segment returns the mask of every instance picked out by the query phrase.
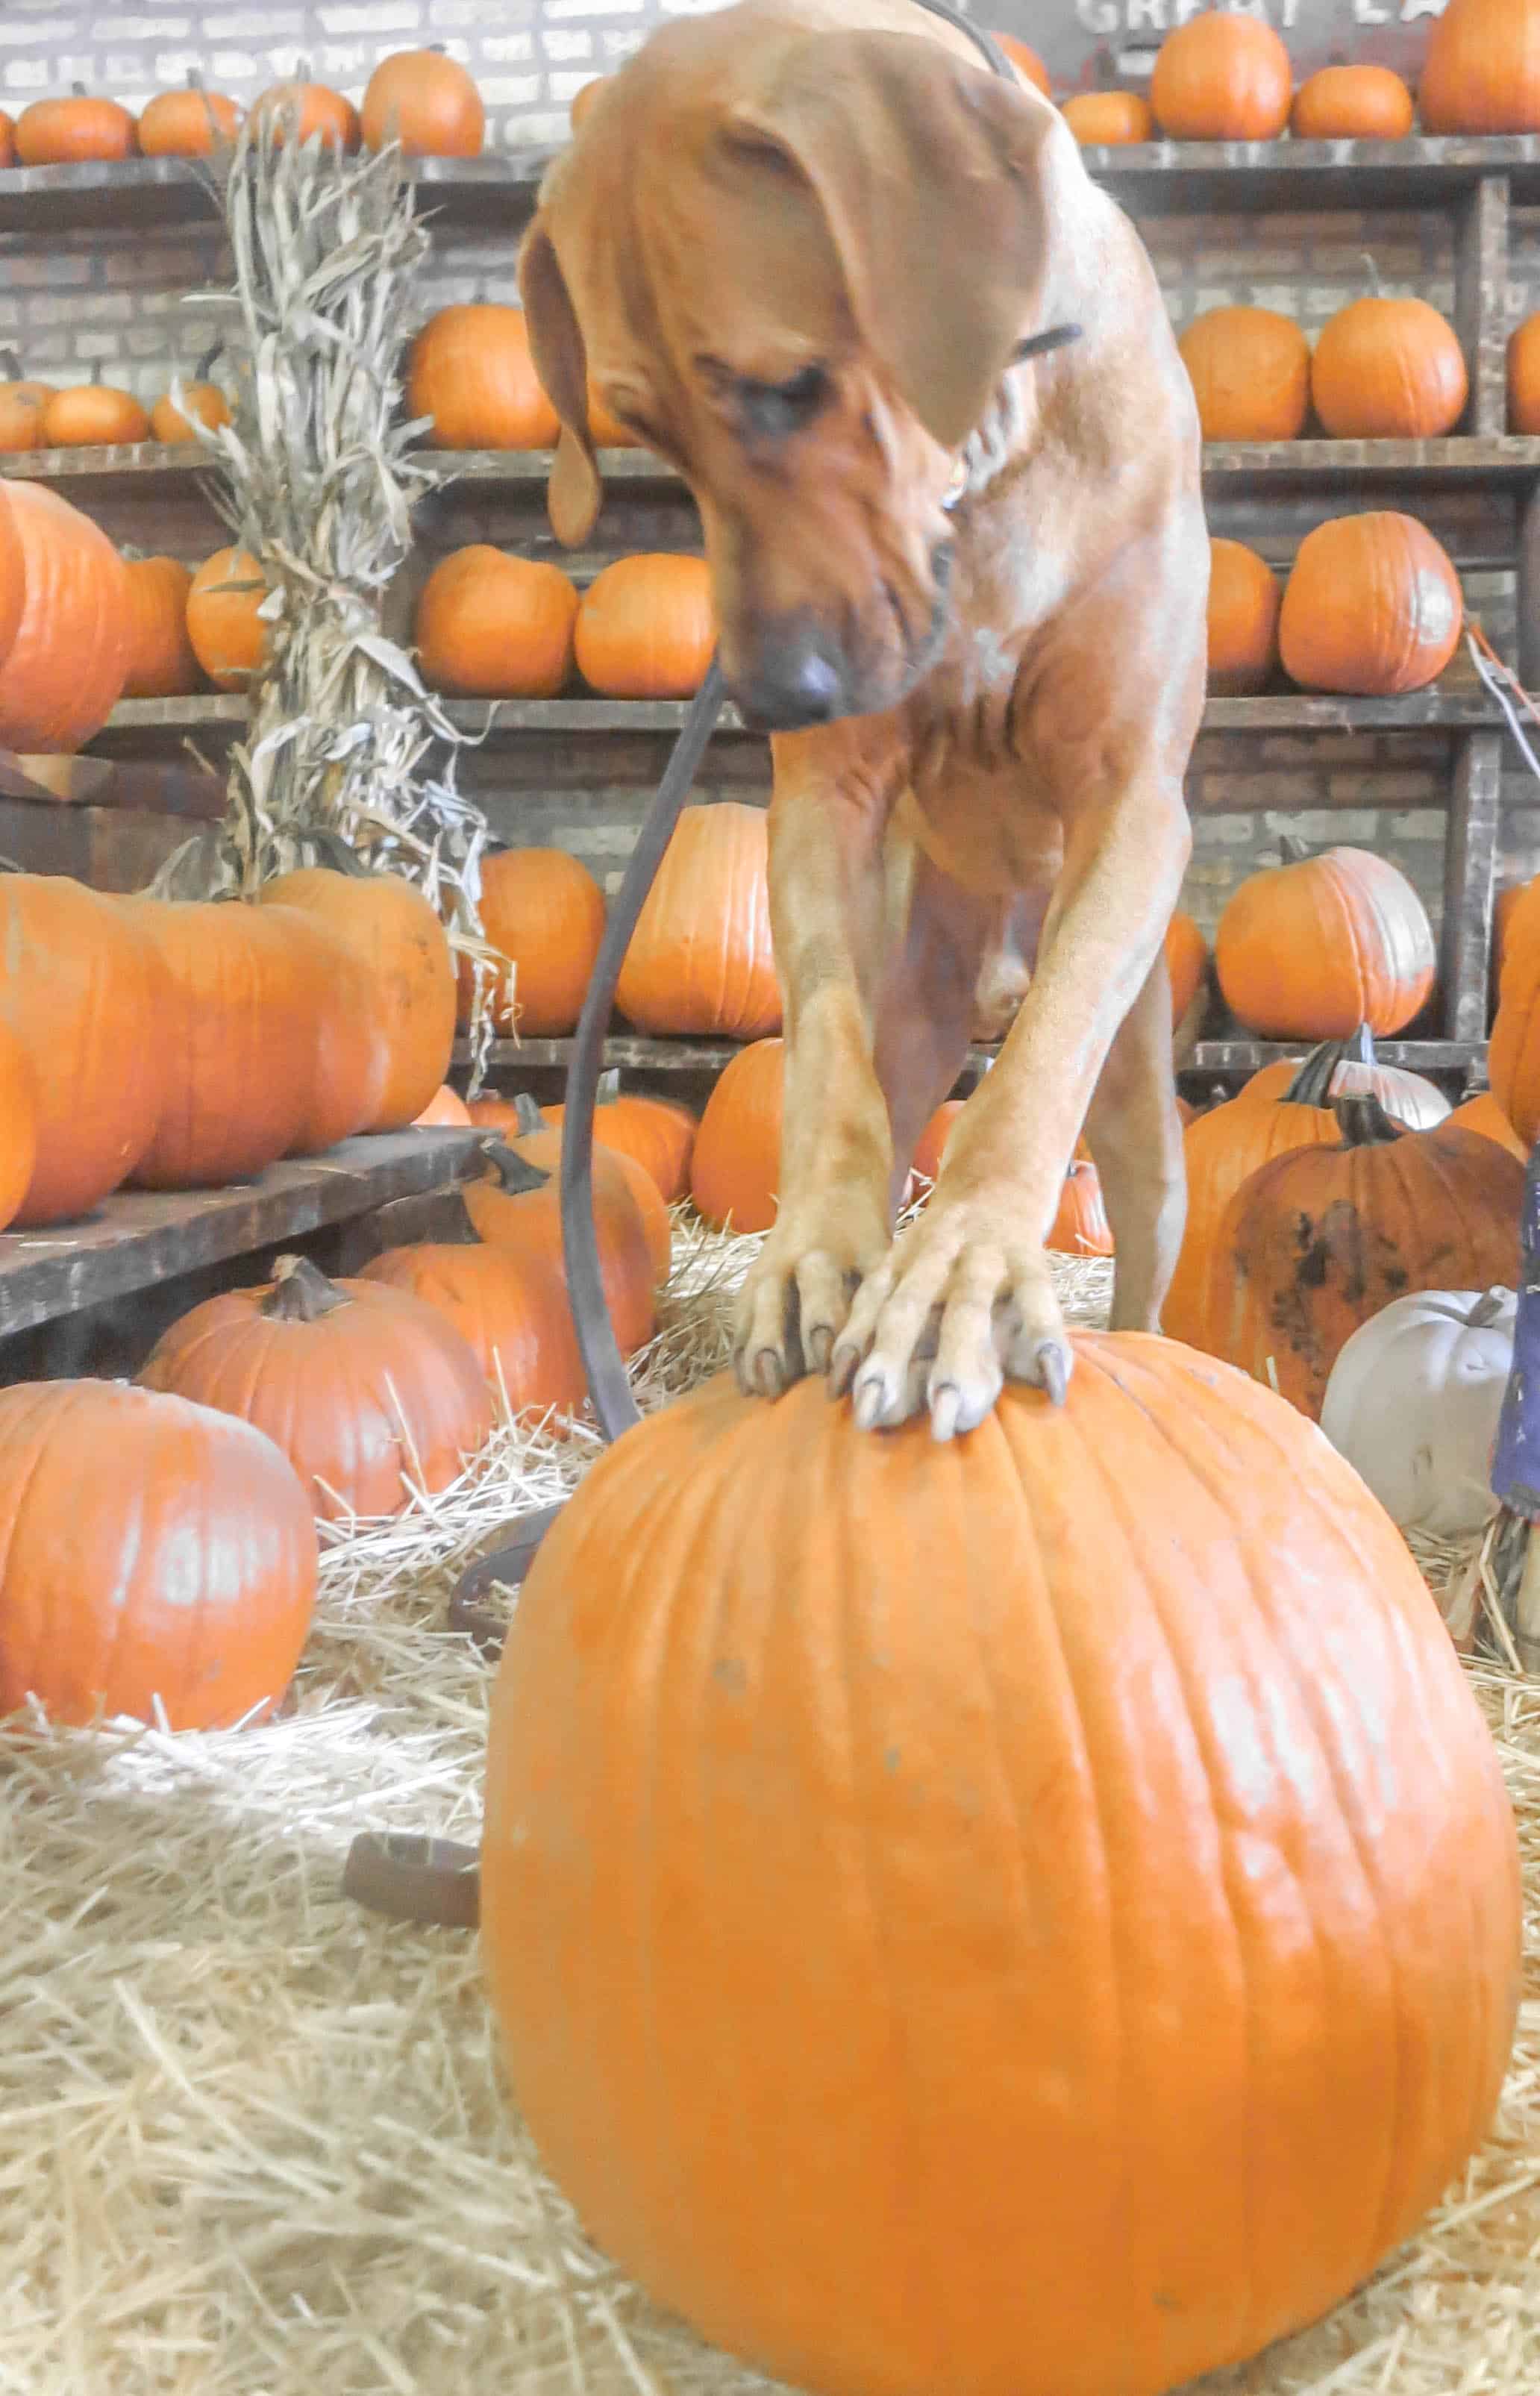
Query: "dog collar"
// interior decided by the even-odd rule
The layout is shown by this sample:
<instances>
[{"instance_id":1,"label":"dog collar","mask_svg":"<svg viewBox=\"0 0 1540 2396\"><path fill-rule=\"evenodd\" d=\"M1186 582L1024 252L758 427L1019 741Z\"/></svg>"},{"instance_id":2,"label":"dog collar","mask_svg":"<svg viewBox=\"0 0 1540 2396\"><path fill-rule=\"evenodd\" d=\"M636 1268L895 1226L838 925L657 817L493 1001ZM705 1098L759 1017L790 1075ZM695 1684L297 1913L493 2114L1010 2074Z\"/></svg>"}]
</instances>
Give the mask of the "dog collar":
<instances>
[{"instance_id":1,"label":"dog collar","mask_svg":"<svg viewBox=\"0 0 1540 2396\"><path fill-rule=\"evenodd\" d=\"M1067 345L1081 337L1082 328L1072 323L1048 328L1019 342L1012 356L1011 365L1017 365ZM965 494L970 471L964 458L959 458L941 502L942 512L951 513Z\"/></svg>"}]
</instances>

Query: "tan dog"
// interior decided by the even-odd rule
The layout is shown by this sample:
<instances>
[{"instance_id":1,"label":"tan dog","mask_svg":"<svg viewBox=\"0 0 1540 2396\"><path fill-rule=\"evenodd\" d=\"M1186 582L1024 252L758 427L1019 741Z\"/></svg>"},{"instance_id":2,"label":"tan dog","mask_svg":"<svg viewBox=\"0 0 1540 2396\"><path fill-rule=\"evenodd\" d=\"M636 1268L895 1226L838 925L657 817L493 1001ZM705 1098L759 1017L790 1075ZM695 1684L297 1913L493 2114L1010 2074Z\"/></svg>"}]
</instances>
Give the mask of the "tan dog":
<instances>
[{"instance_id":1,"label":"tan dog","mask_svg":"<svg viewBox=\"0 0 1540 2396\"><path fill-rule=\"evenodd\" d=\"M1008 1374L1062 1396L1072 1361L1042 1247L1083 1122L1117 1244L1114 1326L1154 1328L1182 1231L1184 1194L1162 939L1190 845L1182 779L1202 705L1207 555L1195 409L1148 258L1127 220L1090 181L1059 114L1033 91L992 76L967 38L902 0L751 0L660 31L608 85L548 180L520 266L535 357L564 425L551 486L552 523L568 542L586 539L600 505L584 383L684 475L700 508L729 687L747 715L775 732L770 896L786 1016L787 1082L779 1218L745 1287L736 1349L743 1386L772 1395L810 1368L853 1394L861 1425L892 1424L926 1404L938 1437L978 1424ZM1038 927L1036 968L998 1061L959 1116L931 1205L896 1245L892 1212L920 1129L962 1065L979 972L1006 921ZM1013 366L1021 339L1072 321L1083 337L1052 356Z\"/></svg>"}]
</instances>

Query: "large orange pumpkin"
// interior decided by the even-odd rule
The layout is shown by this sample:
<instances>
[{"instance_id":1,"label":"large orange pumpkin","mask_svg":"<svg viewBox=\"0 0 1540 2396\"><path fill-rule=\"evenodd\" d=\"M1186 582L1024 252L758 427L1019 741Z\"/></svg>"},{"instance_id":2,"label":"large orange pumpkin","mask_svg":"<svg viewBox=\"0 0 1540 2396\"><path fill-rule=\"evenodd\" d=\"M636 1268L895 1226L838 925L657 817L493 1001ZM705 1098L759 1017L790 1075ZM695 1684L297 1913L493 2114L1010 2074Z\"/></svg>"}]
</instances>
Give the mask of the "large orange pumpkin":
<instances>
[{"instance_id":1,"label":"large orange pumpkin","mask_svg":"<svg viewBox=\"0 0 1540 2396\"><path fill-rule=\"evenodd\" d=\"M315 917L357 955L368 978L370 1011L387 1046L388 1065L377 1111L363 1130L398 1130L411 1125L445 1080L453 1049L456 1004L455 968L444 925L424 893L400 876L381 872L353 875L311 867L274 878L259 893L259 903L299 909Z\"/></svg>"},{"instance_id":2,"label":"large orange pumpkin","mask_svg":"<svg viewBox=\"0 0 1540 2396\"><path fill-rule=\"evenodd\" d=\"M244 690L266 659L272 627L258 613L270 594L260 566L249 552L228 546L207 558L192 576L186 609L187 635L205 674L221 690Z\"/></svg>"},{"instance_id":3,"label":"large orange pumpkin","mask_svg":"<svg viewBox=\"0 0 1540 2396\"><path fill-rule=\"evenodd\" d=\"M366 85L360 114L365 144L373 151L398 140L405 156L474 157L481 153L485 133L485 109L474 79L463 65L446 55L441 45L397 52L380 61Z\"/></svg>"},{"instance_id":4,"label":"large orange pumpkin","mask_svg":"<svg viewBox=\"0 0 1540 2396\"><path fill-rule=\"evenodd\" d=\"M5 1231L16 1216L33 1178L37 1153L38 1110L33 1061L20 1036L0 1015L0 1231Z\"/></svg>"},{"instance_id":5,"label":"large orange pumpkin","mask_svg":"<svg viewBox=\"0 0 1540 2396\"><path fill-rule=\"evenodd\" d=\"M627 950L617 989L617 1005L631 1023L652 1033L691 1033L754 1040L779 1028L782 1014L770 929L766 818L763 810L741 802L686 807L679 819Z\"/></svg>"},{"instance_id":6,"label":"large orange pumpkin","mask_svg":"<svg viewBox=\"0 0 1540 2396\"><path fill-rule=\"evenodd\" d=\"M1154 118L1148 101L1138 94L1118 90L1078 93L1064 101L1061 113L1079 142L1086 147L1121 146L1147 142L1154 138Z\"/></svg>"},{"instance_id":7,"label":"large orange pumpkin","mask_svg":"<svg viewBox=\"0 0 1540 2396\"><path fill-rule=\"evenodd\" d=\"M224 94L206 89L198 71L190 69L185 88L158 94L146 105L139 123L139 145L144 155L210 156L233 142L244 114L237 102Z\"/></svg>"},{"instance_id":8,"label":"large orange pumpkin","mask_svg":"<svg viewBox=\"0 0 1540 2396\"><path fill-rule=\"evenodd\" d=\"M192 694L201 688L205 679L187 631L187 610L193 581L192 570L175 557L161 555L126 560L126 668L122 693L131 699Z\"/></svg>"},{"instance_id":9,"label":"large orange pumpkin","mask_svg":"<svg viewBox=\"0 0 1540 2396\"><path fill-rule=\"evenodd\" d=\"M99 1713L166 1722L173 1732L226 1726L269 1714L286 1691L312 1620L317 1578L317 1534L293 1470L269 1438L205 1406L100 1379L20 1384L0 1391L0 1712L12 1713L35 1695L57 1724L88 1724Z\"/></svg>"},{"instance_id":10,"label":"large orange pumpkin","mask_svg":"<svg viewBox=\"0 0 1540 2396\"><path fill-rule=\"evenodd\" d=\"M783 1042L777 1037L757 1041L730 1060L713 1086L697 1132L691 1164L691 1195L697 1210L709 1224L742 1233L767 1231L776 1219L782 1130L784 1058Z\"/></svg>"},{"instance_id":11,"label":"large orange pumpkin","mask_svg":"<svg viewBox=\"0 0 1540 2396\"><path fill-rule=\"evenodd\" d=\"M0 668L4 664L20 624L25 600L25 552L20 534L4 489L0 486Z\"/></svg>"},{"instance_id":12,"label":"large orange pumpkin","mask_svg":"<svg viewBox=\"0 0 1540 2396\"><path fill-rule=\"evenodd\" d=\"M30 451L41 446L44 410L52 394L52 386L22 378L14 351L0 351L0 453L12 454Z\"/></svg>"},{"instance_id":13,"label":"large orange pumpkin","mask_svg":"<svg viewBox=\"0 0 1540 2396\"><path fill-rule=\"evenodd\" d=\"M1309 406L1309 345L1301 326L1273 310L1250 306L1224 306L1195 316L1179 338L1178 348L1193 387L1204 440L1273 442L1297 437L1304 429Z\"/></svg>"},{"instance_id":14,"label":"large orange pumpkin","mask_svg":"<svg viewBox=\"0 0 1540 2396\"><path fill-rule=\"evenodd\" d=\"M138 1378L146 1388L167 1391L240 1418L266 1433L289 1459L317 1516L326 1520L398 1514L409 1504L415 1488L432 1493L449 1484L490 1435L494 1416L480 1363L461 1336L439 1312L407 1292L363 1280L334 1282L302 1258L279 1258L272 1283L211 1298L165 1332Z\"/></svg>"},{"instance_id":15,"label":"large orange pumpkin","mask_svg":"<svg viewBox=\"0 0 1540 2396\"><path fill-rule=\"evenodd\" d=\"M464 1240L442 1240L390 1249L364 1267L360 1279L407 1292L434 1310L470 1346L491 1390L514 1416L524 1411L578 1413L589 1394L563 1276L547 1261L480 1241L467 1219Z\"/></svg>"},{"instance_id":16,"label":"large orange pumpkin","mask_svg":"<svg viewBox=\"0 0 1540 2396\"><path fill-rule=\"evenodd\" d=\"M343 1139L371 1128L378 1117L392 1059L388 1027L378 1003L374 979L364 958L321 916L298 906L269 904L271 916L312 966L315 996L309 1027L311 1037L308 1068L297 1058L296 1072L305 1082L307 1096L287 1153L306 1155L323 1152Z\"/></svg>"},{"instance_id":17,"label":"large orange pumpkin","mask_svg":"<svg viewBox=\"0 0 1540 2396\"><path fill-rule=\"evenodd\" d=\"M640 699L684 698L695 694L710 664L717 639L710 572L703 559L674 553L623 557L603 570L584 592L577 618L574 646L578 667L591 688L609 696Z\"/></svg>"},{"instance_id":18,"label":"large orange pumpkin","mask_svg":"<svg viewBox=\"0 0 1540 2396\"><path fill-rule=\"evenodd\" d=\"M481 911L485 938L513 967L512 975L501 974L491 993L492 1020L498 1029L529 1037L561 1037L571 1033L577 1023L604 935L605 916L604 896L588 868L564 849L534 847L504 851L483 859ZM463 961L459 969L460 1019L469 1021L473 976Z\"/></svg>"},{"instance_id":19,"label":"large orange pumpkin","mask_svg":"<svg viewBox=\"0 0 1540 2396\"><path fill-rule=\"evenodd\" d=\"M15 124L14 142L17 162L23 166L119 161L133 156L138 149L138 127L132 113L113 100L88 95L84 84L75 82L69 97L38 100L27 105Z\"/></svg>"},{"instance_id":20,"label":"large orange pumpkin","mask_svg":"<svg viewBox=\"0 0 1540 2396\"><path fill-rule=\"evenodd\" d=\"M166 1058L166 1089L154 1138L134 1169L136 1182L156 1190L215 1187L258 1175L298 1144L313 1093L317 1018L329 1002L325 945L291 937L285 916L236 902L149 902L132 904L132 921L158 950L168 979L156 1035Z\"/></svg>"},{"instance_id":21,"label":"large orange pumpkin","mask_svg":"<svg viewBox=\"0 0 1540 2396\"><path fill-rule=\"evenodd\" d=\"M88 517L41 484L13 480L7 487L10 516L21 548L22 602L11 642L0 657L0 744L23 752L73 752L100 731L122 692L127 659L128 607L126 567L110 539Z\"/></svg>"},{"instance_id":22,"label":"large orange pumpkin","mask_svg":"<svg viewBox=\"0 0 1540 2396\"><path fill-rule=\"evenodd\" d=\"M465 696L549 698L560 693L571 671L578 594L568 577L551 563L514 556L482 543L451 552L432 569L418 598L415 634L423 677L437 689Z\"/></svg>"},{"instance_id":23,"label":"large orange pumpkin","mask_svg":"<svg viewBox=\"0 0 1540 2396\"><path fill-rule=\"evenodd\" d=\"M445 308L430 320L413 342L407 371L407 406L410 417L433 419L426 438L431 446L460 450L534 450L553 447L560 432L560 421L538 379L531 353L526 322L522 309L484 301Z\"/></svg>"},{"instance_id":24,"label":"large orange pumpkin","mask_svg":"<svg viewBox=\"0 0 1540 2396\"><path fill-rule=\"evenodd\" d=\"M1444 1124L1416 1134L1395 1125L1373 1098L1336 1100L1339 1142L1298 1149L1264 1165L1242 1184L1231 1200L1211 1247L1205 1314L1206 1345L1318 1418L1333 1364L1351 1332L1400 1295L1426 1289L1482 1288L1503 1282L1514 1272L1525 1169L1517 1157L1487 1136Z\"/></svg>"},{"instance_id":25,"label":"large orange pumpkin","mask_svg":"<svg viewBox=\"0 0 1540 2396\"><path fill-rule=\"evenodd\" d=\"M1273 675L1278 660L1277 627L1282 594L1275 572L1256 552L1241 542L1216 538L1211 540L1211 568L1207 609L1208 676L1210 689L1217 695L1246 695L1259 691Z\"/></svg>"},{"instance_id":26,"label":"large orange pumpkin","mask_svg":"<svg viewBox=\"0 0 1540 2396\"><path fill-rule=\"evenodd\" d=\"M1498 134L1540 131L1540 41L1529 0L1450 0L1443 13L1431 26L1417 94L1424 127L1430 134Z\"/></svg>"},{"instance_id":27,"label":"large orange pumpkin","mask_svg":"<svg viewBox=\"0 0 1540 2396\"><path fill-rule=\"evenodd\" d=\"M310 82L286 81L269 87L253 102L250 113L254 126L269 131L274 146L281 146L292 135L301 143L314 140L328 147L348 153L357 149L361 140L359 112L345 96L329 87Z\"/></svg>"},{"instance_id":28,"label":"large orange pumpkin","mask_svg":"<svg viewBox=\"0 0 1540 2396\"><path fill-rule=\"evenodd\" d=\"M1465 410L1468 386L1465 358L1454 330L1436 310L1420 299L1373 295L1355 300L1331 318L1318 337L1311 365L1311 398L1322 428L1332 437L1425 439L1451 433Z\"/></svg>"},{"instance_id":29,"label":"large orange pumpkin","mask_svg":"<svg viewBox=\"0 0 1540 2396\"><path fill-rule=\"evenodd\" d=\"M1458 575L1440 542L1415 519L1397 512L1376 511L1330 520L1308 533L1301 544L1284 592L1279 624L1281 657L1290 677L1308 689L1371 695L1397 695L1424 687L1438 678L1454 655L1463 624L1463 599Z\"/></svg>"},{"instance_id":30,"label":"large orange pumpkin","mask_svg":"<svg viewBox=\"0 0 1540 2396\"><path fill-rule=\"evenodd\" d=\"M1281 865L1254 873L1235 890L1220 919L1215 938L1215 965L1222 994L1241 1022L1267 1037L1348 1038L1361 1023L1382 1037L1401 1029L1420 1010L1433 986L1437 956L1426 911L1408 879L1390 861L1361 849L1339 846L1311 857L1286 840Z\"/></svg>"},{"instance_id":31,"label":"large orange pumpkin","mask_svg":"<svg viewBox=\"0 0 1540 2396\"><path fill-rule=\"evenodd\" d=\"M1507 353L1508 427L1511 432L1533 435L1540 432L1540 312L1526 317L1511 334ZM0 390L0 406L5 394Z\"/></svg>"},{"instance_id":32,"label":"large orange pumpkin","mask_svg":"<svg viewBox=\"0 0 1540 2396\"><path fill-rule=\"evenodd\" d=\"M623 1354L631 1354L650 1338L656 1327L656 1296L669 1277L672 1225L656 1184L631 1157L597 1145L592 1155L592 1186L602 1278L615 1338ZM462 1192L469 1218L484 1242L544 1266L565 1281L559 1185L562 1134L542 1123L536 1110L534 1128L512 1142L487 1144L487 1178L465 1183Z\"/></svg>"},{"instance_id":33,"label":"large orange pumpkin","mask_svg":"<svg viewBox=\"0 0 1540 2396\"><path fill-rule=\"evenodd\" d=\"M656 1184L666 1204L673 1204L688 1193L691 1158L698 1128L697 1118L684 1104L619 1089L617 1072L601 1075L593 1121L593 1140L633 1159ZM546 1125L554 1129L562 1127L565 1108L558 1103L543 1110Z\"/></svg>"},{"instance_id":34,"label":"large orange pumpkin","mask_svg":"<svg viewBox=\"0 0 1540 2396\"><path fill-rule=\"evenodd\" d=\"M1512 1815L1491 1739L1416 1565L1354 1471L1269 1392L1167 1340L1081 1333L1066 1405L1015 1387L967 1440L937 1448L924 1422L866 1435L814 1379L768 1406L718 1378L631 1431L592 1468L540 1548L519 1602L493 1693L482 1854L482 1950L511 2089L541 2154L593 2239L667 2308L777 2382L866 2396L1152 2396L1255 2351L1347 2296L1436 2201L1490 2125L1520 2000L1521 1896Z\"/></svg>"},{"instance_id":35,"label":"large orange pumpkin","mask_svg":"<svg viewBox=\"0 0 1540 2396\"><path fill-rule=\"evenodd\" d=\"M1291 128L1295 140L1401 140L1411 134L1415 117L1412 94L1404 81L1390 69L1371 63L1336 63L1316 71L1302 83L1294 94L1291 113Z\"/></svg>"},{"instance_id":36,"label":"large orange pumpkin","mask_svg":"<svg viewBox=\"0 0 1540 2396\"><path fill-rule=\"evenodd\" d=\"M52 391L44 408L41 426L41 443L44 447L71 447L138 444L150 438L150 416L134 393L101 381L100 365L86 382Z\"/></svg>"},{"instance_id":37,"label":"large orange pumpkin","mask_svg":"<svg viewBox=\"0 0 1540 2396\"><path fill-rule=\"evenodd\" d=\"M89 1212L124 1179L150 1146L165 1099L170 1062L166 1042L166 978L157 954L128 911L71 879L0 873L0 1018L26 1054L36 1109L36 1154L23 1201L11 1218L20 1227L52 1223Z\"/></svg>"},{"instance_id":38,"label":"large orange pumpkin","mask_svg":"<svg viewBox=\"0 0 1540 2396\"><path fill-rule=\"evenodd\" d=\"M1254 141L1276 139L1288 124L1293 87L1291 61L1283 41L1265 21L1247 16L1215 10L1196 16L1166 35L1157 56L1150 85L1150 101L1162 132L1172 139L1219 141Z\"/></svg>"}]
</instances>

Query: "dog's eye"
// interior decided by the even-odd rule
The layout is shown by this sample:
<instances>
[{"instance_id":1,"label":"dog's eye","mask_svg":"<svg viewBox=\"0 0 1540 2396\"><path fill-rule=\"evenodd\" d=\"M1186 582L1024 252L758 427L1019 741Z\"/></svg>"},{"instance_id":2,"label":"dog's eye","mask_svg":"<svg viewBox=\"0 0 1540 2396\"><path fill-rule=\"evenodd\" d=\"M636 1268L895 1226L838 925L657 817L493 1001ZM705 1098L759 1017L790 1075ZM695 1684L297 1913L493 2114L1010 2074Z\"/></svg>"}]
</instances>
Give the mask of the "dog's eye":
<instances>
[{"instance_id":1,"label":"dog's eye","mask_svg":"<svg viewBox=\"0 0 1540 2396\"><path fill-rule=\"evenodd\" d=\"M780 383L768 383L741 379L737 387L738 405L750 430L758 436L768 438L785 437L803 429L823 407L830 395L830 380L823 366L813 363Z\"/></svg>"}]
</instances>

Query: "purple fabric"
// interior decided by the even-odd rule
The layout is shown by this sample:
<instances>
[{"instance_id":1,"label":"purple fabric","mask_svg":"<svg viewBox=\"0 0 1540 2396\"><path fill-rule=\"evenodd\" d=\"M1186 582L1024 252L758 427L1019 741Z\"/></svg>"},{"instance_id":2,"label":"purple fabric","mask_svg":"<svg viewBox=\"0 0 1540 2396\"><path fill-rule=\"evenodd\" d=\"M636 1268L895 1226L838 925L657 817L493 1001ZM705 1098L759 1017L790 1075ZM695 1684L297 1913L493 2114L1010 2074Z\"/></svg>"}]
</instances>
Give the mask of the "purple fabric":
<instances>
[{"instance_id":1,"label":"purple fabric","mask_svg":"<svg viewBox=\"0 0 1540 2396\"><path fill-rule=\"evenodd\" d=\"M1529 1522L1540 1522L1540 1147L1537 1143L1527 1168L1520 1225L1517 1313L1513 1361L1500 1418L1492 1468L1492 1487L1501 1503Z\"/></svg>"}]
</instances>

